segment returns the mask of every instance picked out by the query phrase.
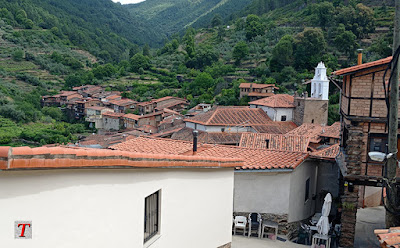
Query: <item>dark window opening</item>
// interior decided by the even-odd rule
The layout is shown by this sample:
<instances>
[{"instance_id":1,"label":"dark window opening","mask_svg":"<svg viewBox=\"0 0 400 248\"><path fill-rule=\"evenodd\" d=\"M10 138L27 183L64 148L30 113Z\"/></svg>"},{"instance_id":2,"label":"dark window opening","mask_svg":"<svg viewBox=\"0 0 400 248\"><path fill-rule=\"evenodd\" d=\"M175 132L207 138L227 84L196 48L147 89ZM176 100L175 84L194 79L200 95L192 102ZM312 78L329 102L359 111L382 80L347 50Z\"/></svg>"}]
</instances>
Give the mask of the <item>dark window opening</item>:
<instances>
[{"instance_id":1,"label":"dark window opening","mask_svg":"<svg viewBox=\"0 0 400 248\"><path fill-rule=\"evenodd\" d=\"M309 198L310 183L310 179L309 177L306 181L305 194L305 200L306 202Z\"/></svg>"},{"instance_id":2,"label":"dark window opening","mask_svg":"<svg viewBox=\"0 0 400 248\"><path fill-rule=\"evenodd\" d=\"M159 198L160 194L158 193L161 191L158 191L154 193L145 198L145 203L144 224L144 243L146 242L156 235L159 231L159 205L160 200Z\"/></svg>"},{"instance_id":3,"label":"dark window opening","mask_svg":"<svg viewBox=\"0 0 400 248\"><path fill-rule=\"evenodd\" d=\"M266 148L269 149L269 144L270 140L268 139L265 140L266 144Z\"/></svg>"},{"instance_id":4,"label":"dark window opening","mask_svg":"<svg viewBox=\"0 0 400 248\"><path fill-rule=\"evenodd\" d=\"M311 123L314 123L314 119L312 119Z\"/></svg>"},{"instance_id":5,"label":"dark window opening","mask_svg":"<svg viewBox=\"0 0 400 248\"><path fill-rule=\"evenodd\" d=\"M281 116L281 121L286 121L286 117L287 119L286 115L282 115L284 116Z\"/></svg>"}]
</instances>

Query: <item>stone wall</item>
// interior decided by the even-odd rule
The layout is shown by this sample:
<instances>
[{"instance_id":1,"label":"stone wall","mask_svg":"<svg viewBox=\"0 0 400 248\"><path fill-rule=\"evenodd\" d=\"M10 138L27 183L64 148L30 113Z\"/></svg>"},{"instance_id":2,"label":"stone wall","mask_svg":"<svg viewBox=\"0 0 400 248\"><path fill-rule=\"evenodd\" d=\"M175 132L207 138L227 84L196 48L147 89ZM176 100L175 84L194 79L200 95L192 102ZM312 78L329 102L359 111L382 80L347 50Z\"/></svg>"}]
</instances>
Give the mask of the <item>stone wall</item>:
<instances>
[{"instance_id":1,"label":"stone wall","mask_svg":"<svg viewBox=\"0 0 400 248\"><path fill-rule=\"evenodd\" d=\"M304 123L311 123L327 125L328 117L328 100L322 100L313 98L295 97L294 103L295 107L293 113L293 122L299 126Z\"/></svg>"},{"instance_id":2,"label":"stone wall","mask_svg":"<svg viewBox=\"0 0 400 248\"><path fill-rule=\"evenodd\" d=\"M344 189L345 191L341 198L343 207L342 210L342 214L341 218L342 228L340 241L340 245L344 247L353 247L354 243L354 239L356 220L356 214L358 206L358 200L359 186L354 186L350 185ZM348 131L348 139L347 137L345 152L346 152L347 174L350 175L361 175L362 156L364 144L363 138L364 134L362 129L362 125L358 125L358 123L351 123L353 124L346 127Z\"/></svg>"}]
</instances>

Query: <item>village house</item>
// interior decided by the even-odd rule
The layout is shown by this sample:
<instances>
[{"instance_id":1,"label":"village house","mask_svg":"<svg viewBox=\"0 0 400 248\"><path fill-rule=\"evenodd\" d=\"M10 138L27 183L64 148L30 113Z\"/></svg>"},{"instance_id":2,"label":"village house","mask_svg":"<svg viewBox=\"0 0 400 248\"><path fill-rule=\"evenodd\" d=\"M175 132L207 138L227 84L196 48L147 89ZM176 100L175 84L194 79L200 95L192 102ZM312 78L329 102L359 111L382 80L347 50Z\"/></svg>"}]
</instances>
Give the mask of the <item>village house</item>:
<instances>
[{"instance_id":1,"label":"village house","mask_svg":"<svg viewBox=\"0 0 400 248\"><path fill-rule=\"evenodd\" d=\"M106 107L92 106L94 107L87 107L86 110L86 116L85 121L88 122L97 129L101 129L103 128L103 124L102 115L107 112L114 112L114 110Z\"/></svg>"},{"instance_id":2,"label":"village house","mask_svg":"<svg viewBox=\"0 0 400 248\"><path fill-rule=\"evenodd\" d=\"M3 247L27 247L39 248L46 247L149 247L191 247L195 248L214 247L230 247L231 240L233 185L233 168L243 166L240 160L228 158L206 158L190 154L186 156L136 153L115 150L59 147L41 147L37 148L21 147L0 147L0 183L1 191L0 203L2 210L0 214L0 239ZM208 238L199 239L199 233ZM182 228L187 226L190 218L190 228Z\"/></svg>"},{"instance_id":3,"label":"village house","mask_svg":"<svg viewBox=\"0 0 400 248\"><path fill-rule=\"evenodd\" d=\"M110 100L104 103L106 104L105 105L111 106L109 107L115 110L113 111L116 113L125 113L128 111L135 111L137 105L137 101L125 98L121 98L120 100L114 99L115 100Z\"/></svg>"},{"instance_id":4,"label":"village house","mask_svg":"<svg viewBox=\"0 0 400 248\"><path fill-rule=\"evenodd\" d=\"M240 93L240 98L247 96L249 97L250 101L253 101L262 98L268 97L274 95L274 90L279 88L272 84L267 84L247 83L242 83L239 85Z\"/></svg>"},{"instance_id":5,"label":"village house","mask_svg":"<svg viewBox=\"0 0 400 248\"><path fill-rule=\"evenodd\" d=\"M69 100L81 98L82 98L79 93L78 95L75 91L61 91L60 93L52 96L43 96L41 100L41 106L43 107L47 106L48 107L60 107L66 104Z\"/></svg>"},{"instance_id":6,"label":"village house","mask_svg":"<svg viewBox=\"0 0 400 248\"><path fill-rule=\"evenodd\" d=\"M388 65L391 61L393 57L388 57L383 59L335 71L333 74L342 77L342 82L337 83L341 90L341 102L340 111L342 118L341 128L343 136L341 140L342 153L340 158L343 175L349 186L345 188L343 199L344 203L353 207L347 210L342 216L343 229L341 243L344 246L353 246L357 207L378 206L381 202L382 187L383 163L372 161L368 156L368 152L374 151L387 153L387 110L385 100L385 95L383 77ZM390 75L390 68L387 74ZM388 80L389 76L385 78Z\"/></svg>"},{"instance_id":7,"label":"village house","mask_svg":"<svg viewBox=\"0 0 400 248\"><path fill-rule=\"evenodd\" d=\"M286 94L277 94L272 96L256 100L249 103L250 108L260 108L265 111L271 120L276 121L293 121L293 111L295 107L294 102L294 97Z\"/></svg>"},{"instance_id":8,"label":"village house","mask_svg":"<svg viewBox=\"0 0 400 248\"><path fill-rule=\"evenodd\" d=\"M237 106L226 107L218 106L206 112L200 112L196 115L192 117L184 119L185 127L171 135L171 139L191 141L193 130L198 130L199 134L198 137L200 142L214 144L238 145L240 140L241 134L247 132L286 133L297 127L293 122L273 122L262 109Z\"/></svg>"},{"instance_id":9,"label":"village house","mask_svg":"<svg viewBox=\"0 0 400 248\"><path fill-rule=\"evenodd\" d=\"M164 109L169 109L174 111L179 112L183 111L189 104L187 101L187 100L181 98L169 96L165 96L167 97L160 98L152 101L156 103L156 110L160 111Z\"/></svg>"},{"instance_id":10,"label":"village house","mask_svg":"<svg viewBox=\"0 0 400 248\"><path fill-rule=\"evenodd\" d=\"M79 101L74 101L73 108L76 120L77 119L83 119L86 115L86 109L89 107L95 107L93 106L102 107L103 105L103 104L100 100L96 99L86 98L88 99L77 100Z\"/></svg>"},{"instance_id":11,"label":"village house","mask_svg":"<svg viewBox=\"0 0 400 248\"><path fill-rule=\"evenodd\" d=\"M156 107L157 107L157 103L152 101L148 101L146 102L139 102L137 105L137 109L139 114L142 115L149 113L150 113L154 112Z\"/></svg>"},{"instance_id":12,"label":"village house","mask_svg":"<svg viewBox=\"0 0 400 248\"><path fill-rule=\"evenodd\" d=\"M327 187L322 181L328 180L338 188L337 172L333 175L334 181L322 174L318 172L320 164L311 159L306 147L301 150L296 149L276 150L219 145L199 144L196 155L211 158L215 157L236 158L244 161L244 165L235 169L234 183L233 215L247 215L252 212L261 213L263 217L278 222L280 231L291 237L298 229L299 222L308 218L314 214L317 206L321 205L316 202L321 200L315 196L322 191L322 187ZM132 152L154 154L186 155L192 153L193 142L145 137L139 137L110 147L113 149ZM297 139L306 144L307 137ZM313 155L321 158L325 153ZM298 145L292 145L293 149Z\"/></svg>"},{"instance_id":13,"label":"village house","mask_svg":"<svg viewBox=\"0 0 400 248\"><path fill-rule=\"evenodd\" d=\"M119 113L107 112L102 114L102 126L104 130L109 131L116 131L120 130L123 126L124 124L123 119L122 117L126 114L122 113Z\"/></svg>"}]
</instances>

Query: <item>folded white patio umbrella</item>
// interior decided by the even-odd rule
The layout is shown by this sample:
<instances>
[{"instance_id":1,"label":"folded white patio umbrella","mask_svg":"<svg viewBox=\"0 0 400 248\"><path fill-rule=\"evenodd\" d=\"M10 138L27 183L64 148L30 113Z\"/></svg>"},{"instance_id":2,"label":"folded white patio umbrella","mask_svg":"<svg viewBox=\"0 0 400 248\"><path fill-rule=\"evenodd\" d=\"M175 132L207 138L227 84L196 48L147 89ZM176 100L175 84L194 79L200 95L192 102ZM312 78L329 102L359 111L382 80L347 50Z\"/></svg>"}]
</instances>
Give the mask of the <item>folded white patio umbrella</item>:
<instances>
[{"instance_id":1,"label":"folded white patio umbrella","mask_svg":"<svg viewBox=\"0 0 400 248\"><path fill-rule=\"evenodd\" d=\"M326 235L328 234L330 228L329 225L329 221L328 217L331 209L332 198L330 193L327 193L327 194L324 199L324 203L322 209L322 215L319 220L317 224L318 232L319 234Z\"/></svg>"}]
</instances>

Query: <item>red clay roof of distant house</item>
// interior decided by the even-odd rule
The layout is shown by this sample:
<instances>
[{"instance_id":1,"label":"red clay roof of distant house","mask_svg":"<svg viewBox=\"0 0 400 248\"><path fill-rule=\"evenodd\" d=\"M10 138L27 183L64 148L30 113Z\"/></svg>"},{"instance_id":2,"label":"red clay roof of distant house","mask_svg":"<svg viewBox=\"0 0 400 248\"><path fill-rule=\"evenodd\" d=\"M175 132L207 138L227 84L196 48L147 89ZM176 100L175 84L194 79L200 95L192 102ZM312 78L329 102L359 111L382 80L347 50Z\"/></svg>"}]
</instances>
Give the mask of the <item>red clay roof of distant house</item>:
<instances>
[{"instance_id":1,"label":"red clay roof of distant house","mask_svg":"<svg viewBox=\"0 0 400 248\"><path fill-rule=\"evenodd\" d=\"M136 153L117 150L82 148L56 147L40 147L36 148L22 147L0 147L0 169L4 170L23 169L40 169L73 168L114 168L125 167L148 168L160 168L195 167L214 167L218 168L225 167L237 167L244 164L237 159L227 158L217 158L213 157L207 158L196 156L170 155L164 154Z\"/></svg>"},{"instance_id":2,"label":"red clay roof of distant house","mask_svg":"<svg viewBox=\"0 0 400 248\"><path fill-rule=\"evenodd\" d=\"M165 108L171 108L177 105L183 104L184 105L189 105L186 100L183 100L178 99L174 100L167 102L164 103L164 102L157 103L157 109L161 110Z\"/></svg>"},{"instance_id":3,"label":"red clay roof of distant house","mask_svg":"<svg viewBox=\"0 0 400 248\"><path fill-rule=\"evenodd\" d=\"M256 149L222 145L199 144L196 156L203 156L207 158L217 157L234 158L244 161L244 165L236 169L294 169L308 157L307 153L281 151L276 151L261 149ZM140 152L154 154L178 154L187 155L191 154L193 145L192 142L146 137L139 137L111 147L113 149L127 151Z\"/></svg>"},{"instance_id":4,"label":"red clay roof of distant house","mask_svg":"<svg viewBox=\"0 0 400 248\"><path fill-rule=\"evenodd\" d=\"M113 112L114 110L111 109L106 107L94 106L90 106L92 107L86 107L86 109L100 110L99 111L106 109Z\"/></svg>"},{"instance_id":5,"label":"red clay roof of distant house","mask_svg":"<svg viewBox=\"0 0 400 248\"><path fill-rule=\"evenodd\" d=\"M339 154L340 148L339 144L335 144L330 146L316 151L311 153L310 155L313 157L323 159L335 159L338 154Z\"/></svg>"},{"instance_id":6,"label":"red clay roof of distant house","mask_svg":"<svg viewBox=\"0 0 400 248\"><path fill-rule=\"evenodd\" d=\"M390 63L391 59L392 61L392 56L386 58L371 62L358 65L346 68L333 72L334 75L342 75L351 74L361 70L363 70L378 66L381 66Z\"/></svg>"},{"instance_id":7,"label":"red clay roof of distant house","mask_svg":"<svg viewBox=\"0 0 400 248\"><path fill-rule=\"evenodd\" d=\"M155 104L157 103L150 101L146 101L148 102L140 102L136 105L141 106L143 106Z\"/></svg>"},{"instance_id":8,"label":"red clay roof of distant house","mask_svg":"<svg viewBox=\"0 0 400 248\"><path fill-rule=\"evenodd\" d=\"M262 109L243 107L223 107L221 106L204 113L200 113L193 117L184 120L187 122L191 122L205 125L228 126L250 126L254 125L265 124L272 121Z\"/></svg>"},{"instance_id":9,"label":"red clay roof of distant house","mask_svg":"<svg viewBox=\"0 0 400 248\"><path fill-rule=\"evenodd\" d=\"M135 101L130 99L123 98L125 99L115 100L109 100L109 103L119 106L125 106L130 105L138 102Z\"/></svg>"},{"instance_id":10,"label":"red clay roof of distant house","mask_svg":"<svg viewBox=\"0 0 400 248\"><path fill-rule=\"evenodd\" d=\"M106 99L111 100L117 99L122 97L119 95L110 95L112 96L107 96Z\"/></svg>"},{"instance_id":11,"label":"red clay roof of distant house","mask_svg":"<svg viewBox=\"0 0 400 248\"><path fill-rule=\"evenodd\" d=\"M306 136L298 136L277 134L253 133L243 133L241 137L240 143L239 147L256 148L283 151L302 152L306 153L309 143L310 138ZM266 146L267 142L268 139L268 147Z\"/></svg>"},{"instance_id":12,"label":"red clay roof of distant house","mask_svg":"<svg viewBox=\"0 0 400 248\"><path fill-rule=\"evenodd\" d=\"M135 120L139 120L141 116L140 115L130 114L126 114L122 117L129 119Z\"/></svg>"},{"instance_id":13,"label":"red clay roof of distant house","mask_svg":"<svg viewBox=\"0 0 400 248\"><path fill-rule=\"evenodd\" d=\"M119 113L109 112L105 112L107 113L103 113L103 117L107 117L116 119L121 117L125 115L124 113Z\"/></svg>"},{"instance_id":14,"label":"red clay roof of distant house","mask_svg":"<svg viewBox=\"0 0 400 248\"><path fill-rule=\"evenodd\" d=\"M156 99L152 101L157 103L171 99L179 100L183 101L187 102L186 101L185 99L171 96L165 96L167 97L163 97L158 99Z\"/></svg>"},{"instance_id":15,"label":"red clay roof of distant house","mask_svg":"<svg viewBox=\"0 0 400 248\"><path fill-rule=\"evenodd\" d=\"M265 84L249 83L241 83L239 86L239 88L255 88L259 89L272 87L276 89L278 89L278 87L277 87L273 84Z\"/></svg>"},{"instance_id":16,"label":"red clay roof of distant house","mask_svg":"<svg viewBox=\"0 0 400 248\"><path fill-rule=\"evenodd\" d=\"M249 102L249 106L251 104L269 107L274 108L294 108L294 97L286 94L275 94L275 95L268 97L256 100L256 101Z\"/></svg>"},{"instance_id":17,"label":"red clay roof of distant house","mask_svg":"<svg viewBox=\"0 0 400 248\"><path fill-rule=\"evenodd\" d=\"M250 97L254 96L255 97L269 97L274 95L274 93L265 93L255 92L251 92L247 95Z\"/></svg>"}]
</instances>

